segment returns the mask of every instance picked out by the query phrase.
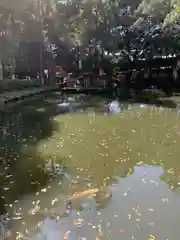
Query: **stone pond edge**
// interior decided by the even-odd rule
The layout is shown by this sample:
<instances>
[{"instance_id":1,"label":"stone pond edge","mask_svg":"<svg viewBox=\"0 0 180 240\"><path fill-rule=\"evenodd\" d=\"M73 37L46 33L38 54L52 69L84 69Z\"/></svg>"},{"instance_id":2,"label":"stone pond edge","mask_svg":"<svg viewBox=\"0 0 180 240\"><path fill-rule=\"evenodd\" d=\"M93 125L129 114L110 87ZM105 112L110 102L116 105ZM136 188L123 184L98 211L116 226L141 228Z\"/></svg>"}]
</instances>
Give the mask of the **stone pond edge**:
<instances>
[{"instance_id":1,"label":"stone pond edge","mask_svg":"<svg viewBox=\"0 0 180 240\"><path fill-rule=\"evenodd\" d=\"M28 98L30 98L36 95L39 95L44 93L51 92L59 90L60 89L56 86L52 87L49 87L33 88L26 90L13 91L0 94L0 105L6 105L6 104L15 102L22 101Z\"/></svg>"}]
</instances>

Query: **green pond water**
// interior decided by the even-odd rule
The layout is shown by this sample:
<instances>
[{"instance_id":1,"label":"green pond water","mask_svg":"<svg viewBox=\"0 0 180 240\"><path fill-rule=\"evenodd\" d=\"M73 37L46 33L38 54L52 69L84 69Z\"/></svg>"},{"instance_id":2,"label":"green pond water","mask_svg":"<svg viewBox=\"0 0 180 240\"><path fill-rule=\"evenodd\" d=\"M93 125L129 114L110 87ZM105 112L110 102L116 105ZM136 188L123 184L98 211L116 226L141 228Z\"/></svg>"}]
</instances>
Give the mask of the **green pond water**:
<instances>
[{"instance_id":1,"label":"green pond water","mask_svg":"<svg viewBox=\"0 0 180 240\"><path fill-rule=\"evenodd\" d=\"M180 117L178 109L126 103L122 104L122 113L115 115L106 114L108 100L97 97L79 96L79 100L73 101L70 113L65 106L59 105L62 101L60 94L56 93L1 111L0 174L0 202L1 212L8 211L8 216L12 239L53 239L86 240L98 239L127 240L131 239L140 240L178 240L180 235ZM85 196L72 201L72 209L67 213L66 205L68 197L72 196L74 192L80 192L98 187L99 191L96 195ZM53 176L44 167L52 161L57 168Z\"/></svg>"}]
</instances>

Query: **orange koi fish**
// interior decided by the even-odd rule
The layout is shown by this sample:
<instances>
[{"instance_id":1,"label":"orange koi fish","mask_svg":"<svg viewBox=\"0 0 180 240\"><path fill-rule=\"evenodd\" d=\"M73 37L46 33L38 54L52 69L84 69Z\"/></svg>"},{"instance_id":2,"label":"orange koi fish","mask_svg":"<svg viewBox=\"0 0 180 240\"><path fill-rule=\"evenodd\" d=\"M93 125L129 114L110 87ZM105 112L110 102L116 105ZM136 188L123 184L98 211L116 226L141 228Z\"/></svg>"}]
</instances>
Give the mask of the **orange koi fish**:
<instances>
[{"instance_id":1,"label":"orange koi fish","mask_svg":"<svg viewBox=\"0 0 180 240\"><path fill-rule=\"evenodd\" d=\"M95 188L96 189L92 189L86 190L82 192L74 193L70 198L70 200L74 200L79 198L84 197L95 194L95 193L99 192L99 189Z\"/></svg>"}]
</instances>

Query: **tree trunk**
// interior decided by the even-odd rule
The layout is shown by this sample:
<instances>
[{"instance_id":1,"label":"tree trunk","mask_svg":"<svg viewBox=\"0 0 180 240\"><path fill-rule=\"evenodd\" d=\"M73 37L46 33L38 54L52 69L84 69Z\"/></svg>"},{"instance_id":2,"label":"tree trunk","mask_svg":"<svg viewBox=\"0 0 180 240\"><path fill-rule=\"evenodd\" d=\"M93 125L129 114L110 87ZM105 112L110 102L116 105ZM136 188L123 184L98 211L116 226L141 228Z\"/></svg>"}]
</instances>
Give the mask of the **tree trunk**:
<instances>
[{"instance_id":1,"label":"tree trunk","mask_svg":"<svg viewBox=\"0 0 180 240\"><path fill-rule=\"evenodd\" d=\"M4 80L3 79L3 69L1 57L1 53L0 56L0 81Z\"/></svg>"}]
</instances>

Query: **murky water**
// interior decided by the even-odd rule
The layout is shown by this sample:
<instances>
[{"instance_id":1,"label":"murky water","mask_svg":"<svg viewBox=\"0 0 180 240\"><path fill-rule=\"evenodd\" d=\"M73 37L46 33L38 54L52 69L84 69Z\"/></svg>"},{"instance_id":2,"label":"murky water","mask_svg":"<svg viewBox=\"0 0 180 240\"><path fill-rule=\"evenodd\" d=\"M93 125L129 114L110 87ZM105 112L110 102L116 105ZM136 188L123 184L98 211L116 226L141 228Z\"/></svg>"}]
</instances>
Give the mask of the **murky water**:
<instances>
[{"instance_id":1,"label":"murky water","mask_svg":"<svg viewBox=\"0 0 180 240\"><path fill-rule=\"evenodd\" d=\"M91 239L126 239L149 240L158 239L162 240L179 239L180 233L179 225L180 221L180 163L179 159L180 153L180 120L178 110L174 109L126 103L122 105L123 113L116 115L106 115L108 99L80 96L78 101L71 98L71 107L67 104L62 105L60 95L56 94L24 104L18 107L1 112L1 135L0 154L1 212L9 211L9 225L12 239L54 239ZM67 201L74 193L96 188L100 189L97 194L88 194L71 201L71 209L67 212ZM52 161L56 168L53 177L45 166Z\"/></svg>"}]
</instances>

